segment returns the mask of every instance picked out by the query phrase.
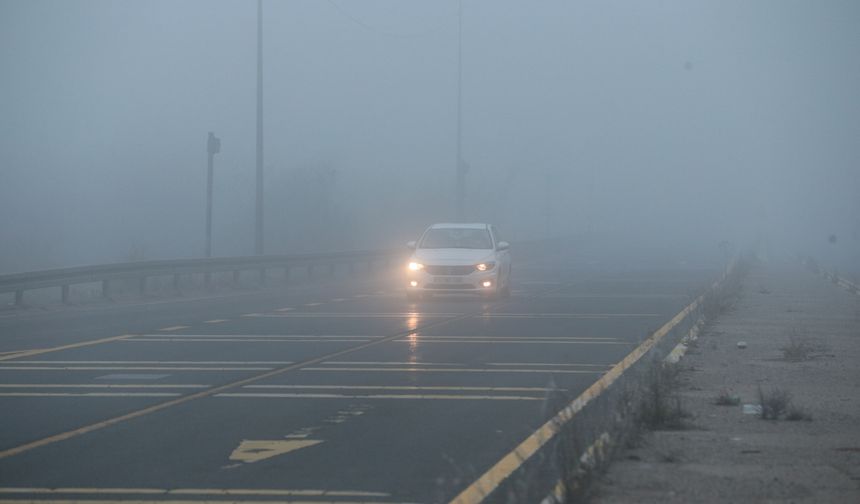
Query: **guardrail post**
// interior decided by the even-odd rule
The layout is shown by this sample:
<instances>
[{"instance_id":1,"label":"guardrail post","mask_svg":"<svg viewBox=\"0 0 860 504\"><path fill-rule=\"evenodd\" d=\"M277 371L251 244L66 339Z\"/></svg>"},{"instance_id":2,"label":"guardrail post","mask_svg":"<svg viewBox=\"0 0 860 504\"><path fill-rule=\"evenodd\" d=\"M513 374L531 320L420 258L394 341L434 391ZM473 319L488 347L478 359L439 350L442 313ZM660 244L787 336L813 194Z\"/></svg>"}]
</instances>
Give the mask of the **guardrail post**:
<instances>
[{"instance_id":1,"label":"guardrail post","mask_svg":"<svg viewBox=\"0 0 860 504\"><path fill-rule=\"evenodd\" d=\"M110 298L110 280L106 279L102 281L102 297L106 298Z\"/></svg>"},{"instance_id":2,"label":"guardrail post","mask_svg":"<svg viewBox=\"0 0 860 504\"><path fill-rule=\"evenodd\" d=\"M61 286L61 301L64 305L69 303L69 298L70 286L67 284Z\"/></svg>"},{"instance_id":3,"label":"guardrail post","mask_svg":"<svg viewBox=\"0 0 860 504\"><path fill-rule=\"evenodd\" d=\"M15 291L15 305L19 307L23 305L24 290L23 289L19 289Z\"/></svg>"}]
</instances>

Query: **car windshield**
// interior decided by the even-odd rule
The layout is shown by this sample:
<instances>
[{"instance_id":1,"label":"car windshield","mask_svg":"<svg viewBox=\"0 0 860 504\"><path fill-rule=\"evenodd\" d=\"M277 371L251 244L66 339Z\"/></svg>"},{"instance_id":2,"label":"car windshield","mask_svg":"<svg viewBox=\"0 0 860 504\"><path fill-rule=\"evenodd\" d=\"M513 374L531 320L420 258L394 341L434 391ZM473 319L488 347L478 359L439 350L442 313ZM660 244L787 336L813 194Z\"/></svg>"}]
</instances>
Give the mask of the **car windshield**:
<instances>
[{"instance_id":1,"label":"car windshield","mask_svg":"<svg viewBox=\"0 0 860 504\"><path fill-rule=\"evenodd\" d=\"M489 233L486 229L464 228L434 228L428 230L424 235L418 248L428 248L432 249L449 248L482 249L492 249L492 242Z\"/></svg>"}]
</instances>

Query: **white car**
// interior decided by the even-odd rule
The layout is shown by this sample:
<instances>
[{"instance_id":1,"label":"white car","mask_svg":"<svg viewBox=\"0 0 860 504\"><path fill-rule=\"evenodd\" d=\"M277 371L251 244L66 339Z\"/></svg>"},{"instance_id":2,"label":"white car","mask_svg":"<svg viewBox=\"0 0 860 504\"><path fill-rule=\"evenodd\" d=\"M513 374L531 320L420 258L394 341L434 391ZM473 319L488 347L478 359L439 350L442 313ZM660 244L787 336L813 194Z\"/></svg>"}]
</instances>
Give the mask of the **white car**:
<instances>
[{"instance_id":1,"label":"white car","mask_svg":"<svg viewBox=\"0 0 860 504\"><path fill-rule=\"evenodd\" d=\"M408 300L419 300L424 294L437 293L473 293L492 298L510 295L511 261L508 242L498 240L500 236L493 225L482 223L459 224L453 223L439 223L426 229L418 241L408 242L407 247L414 249L408 263L406 284Z\"/></svg>"}]
</instances>

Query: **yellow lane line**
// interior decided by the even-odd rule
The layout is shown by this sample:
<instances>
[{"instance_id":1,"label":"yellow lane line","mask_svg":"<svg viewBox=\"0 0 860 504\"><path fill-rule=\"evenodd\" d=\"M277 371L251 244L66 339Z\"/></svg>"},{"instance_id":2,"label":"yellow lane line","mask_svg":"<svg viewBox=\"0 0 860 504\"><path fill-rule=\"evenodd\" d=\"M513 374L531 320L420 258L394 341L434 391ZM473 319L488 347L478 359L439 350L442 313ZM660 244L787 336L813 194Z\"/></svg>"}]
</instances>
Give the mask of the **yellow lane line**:
<instances>
[{"instance_id":1,"label":"yellow lane line","mask_svg":"<svg viewBox=\"0 0 860 504\"><path fill-rule=\"evenodd\" d=\"M172 407L215 395L222 392L270 378L308 366L383 344L402 336L403 332L399 332L390 336L380 338L342 349L297 363L252 376L170 400L104 420L53 435L0 451L0 459L11 457L37 448L79 436ZM462 316L440 322L447 323L468 318L473 314L463 314ZM428 328L436 324L430 324Z\"/></svg>"},{"instance_id":2,"label":"yellow lane line","mask_svg":"<svg viewBox=\"0 0 860 504\"><path fill-rule=\"evenodd\" d=\"M214 397L239 398L268 398L273 399L277 398L290 399L383 399L406 400L496 400L519 401L543 401L546 397L524 396L463 395L437 394L428 395L406 394L340 394L286 393L222 393Z\"/></svg>"},{"instance_id":3,"label":"yellow lane line","mask_svg":"<svg viewBox=\"0 0 860 504\"><path fill-rule=\"evenodd\" d=\"M171 489L147 488L98 488L76 487L47 488L39 487L6 487L0 489L0 494L94 494L117 495L125 494L140 495L235 495L298 496L337 496L360 497L386 497L391 495L387 493L345 490L303 489L202 489L189 488Z\"/></svg>"},{"instance_id":4,"label":"yellow lane line","mask_svg":"<svg viewBox=\"0 0 860 504\"><path fill-rule=\"evenodd\" d=\"M190 328L190 326L181 325L177 325L175 326L171 326L159 329L159 331L164 332L170 332Z\"/></svg>"},{"instance_id":5,"label":"yellow lane line","mask_svg":"<svg viewBox=\"0 0 860 504\"><path fill-rule=\"evenodd\" d=\"M515 471L519 468L547 443L590 402L596 398L613 383L621 377L624 372L640 359L701 303L704 296L700 296L644 341L621 361L612 368L563 409L525 439L513 450L503 457L499 461L452 500L450 504L473 504L481 502Z\"/></svg>"},{"instance_id":6,"label":"yellow lane line","mask_svg":"<svg viewBox=\"0 0 860 504\"><path fill-rule=\"evenodd\" d=\"M389 367L381 368L357 367L305 367L300 370L303 371L345 372L343 371L358 372L438 372L463 373L548 373L571 374L601 374L601 371L563 369L500 369L496 368L492 369L456 368L421 368L413 367L393 368Z\"/></svg>"},{"instance_id":7,"label":"yellow lane line","mask_svg":"<svg viewBox=\"0 0 860 504\"><path fill-rule=\"evenodd\" d=\"M268 367L183 367L161 366L40 366L19 366L7 365L0 365L0 370L49 370L72 371L116 370L155 371L267 371L274 368Z\"/></svg>"},{"instance_id":8,"label":"yellow lane line","mask_svg":"<svg viewBox=\"0 0 860 504\"><path fill-rule=\"evenodd\" d=\"M567 389L555 388L533 387L492 387L470 386L382 386L360 385L249 385L242 388L245 389L308 389L363 390L402 390L417 391L421 390L448 391L485 391L490 392L494 391L505 392L537 392L564 391Z\"/></svg>"},{"instance_id":9,"label":"yellow lane line","mask_svg":"<svg viewBox=\"0 0 860 504\"><path fill-rule=\"evenodd\" d=\"M61 346L42 349L36 349L24 351L10 355L0 357L0 361L5 361L23 357L27 357L47 353L82 347L102 344L117 341L124 340L133 336L134 335L121 335L112 337L75 343Z\"/></svg>"}]
</instances>

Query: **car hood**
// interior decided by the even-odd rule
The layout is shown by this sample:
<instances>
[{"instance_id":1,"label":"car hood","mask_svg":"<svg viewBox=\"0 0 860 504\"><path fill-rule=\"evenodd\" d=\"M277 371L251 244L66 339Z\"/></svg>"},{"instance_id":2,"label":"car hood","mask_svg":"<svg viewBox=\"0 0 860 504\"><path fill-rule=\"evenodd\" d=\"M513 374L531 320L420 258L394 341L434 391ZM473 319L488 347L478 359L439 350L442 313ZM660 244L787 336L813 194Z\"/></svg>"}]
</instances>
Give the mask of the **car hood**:
<instances>
[{"instance_id":1,"label":"car hood","mask_svg":"<svg viewBox=\"0 0 860 504\"><path fill-rule=\"evenodd\" d=\"M471 249L451 248L449 249L418 249L413 253L412 258L417 262L427 265L471 265L494 260L494 251L485 249Z\"/></svg>"}]
</instances>

